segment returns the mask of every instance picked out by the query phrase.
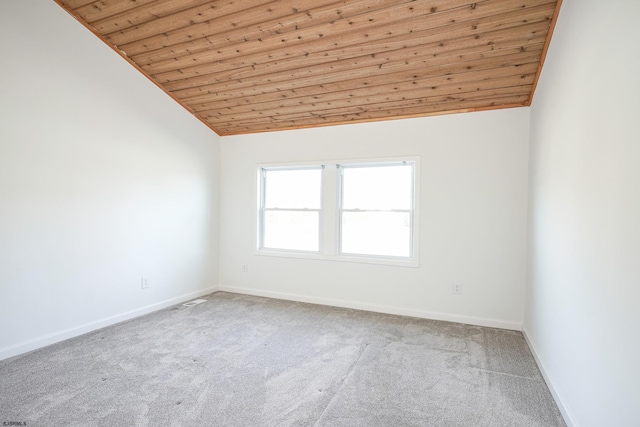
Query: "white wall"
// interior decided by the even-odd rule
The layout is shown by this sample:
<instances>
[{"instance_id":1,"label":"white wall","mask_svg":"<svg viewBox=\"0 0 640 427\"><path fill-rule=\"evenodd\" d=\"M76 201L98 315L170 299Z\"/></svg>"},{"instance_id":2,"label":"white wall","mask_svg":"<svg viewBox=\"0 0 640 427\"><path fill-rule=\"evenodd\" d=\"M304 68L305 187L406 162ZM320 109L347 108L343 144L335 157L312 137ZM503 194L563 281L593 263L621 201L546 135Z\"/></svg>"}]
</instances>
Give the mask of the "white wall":
<instances>
[{"instance_id":1,"label":"white wall","mask_svg":"<svg viewBox=\"0 0 640 427\"><path fill-rule=\"evenodd\" d=\"M528 110L523 108L499 111L228 137L222 137L221 189L220 284L222 289L271 296L517 329L522 327L526 270L526 240L528 133ZM414 268L319 260L280 258L255 255L256 164L261 163L396 156L421 155L420 246L420 268ZM463 283L463 295L453 295L450 287L456 282ZM244 264L248 264L248 273L241 271Z\"/></svg>"},{"instance_id":2,"label":"white wall","mask_svg":"<svg viewBox=\"0 0 640 427\"><path fill-rule=\"evenodd\" d=\"M527 296L525 331L569 422L577 426L638 426L640 398L640 213L640 134L638 128L640 89L638 74L640 67L640 26L636 23L640 12L640 2L632 0L615 2L565 0L531 111L530 274Z\"/></svg>"},{"instance_id":3,"label":"white wall","mask_svg":"<svg viewBox=\"0 0 640 427\"><path fill-rule=\"evenodd\" d=\"M0 1L0 271L0 359L205 292L217 283L217 238L219 138L136 71L53 2L48 0ZM139 288L142 275L150 278L151 287L144 291Z\"/></svg>"},{"instance_id":4,"label":"white wall","mask_svg":"<svg viewBox=\"0 0 640 427\"><path fill-rule=\"evenodd\" d=\"M531 112L531 145L529 153L529 109L520 109L223 138L221 154L219 138L161 92L51 1L0 2L0 272L0 359L210 291L219 280L223 289L250 293L516 329L521 326L526 299L525 333L569 423L578 426L630 426L637 422L640 331L640 139L637 131L640 55L638 48L640 3L628 0L612 5L605 2L565 0ZM414 268L255 256L256 163L405 155L421 155L420 268ZM525 296L527 207L529 211L529 277ZM150 278L151 289L141 290L138 284L142 275ZM463 295L452 295L451 283L463 283ZM217 234L220 197L220 241ZM218 195L220 169L223 190Z\"/></svg>"}]
</instances>

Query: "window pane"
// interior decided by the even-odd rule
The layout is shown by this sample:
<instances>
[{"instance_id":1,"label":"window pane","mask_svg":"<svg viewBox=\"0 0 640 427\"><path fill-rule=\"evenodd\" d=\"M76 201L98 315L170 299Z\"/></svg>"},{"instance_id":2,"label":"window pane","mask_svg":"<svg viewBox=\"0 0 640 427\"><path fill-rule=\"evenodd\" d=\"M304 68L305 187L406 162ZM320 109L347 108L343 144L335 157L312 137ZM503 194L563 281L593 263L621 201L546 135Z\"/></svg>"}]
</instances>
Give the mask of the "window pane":
<instances>
[{"instance_id":1,"label":"window pane","mask_svg":"<svg viewBox=\"0 0 640 427\"><path fill-rule=\"evenodd\" d=\"M294 211L266 211L264 221L264 248L310 251L319 251L319 212L315 211L308 212Z\"/></svg>"},{"instance_id":2,"label":"window pane","mask_svg":"<svg viewBox=\"0 0 640 427\"><path fill-rule=\"evenodd\" d=\"M395 165L393 166L358 167L345 167L343 171L343 209L381 210L402 209L408 210L412 209L412 165Z\"/></svg>"},{"instance_id":3,"label":"window pane","mask_svg":"<svg viewBox=\"0 0 640 427\"><path fill-rule=\"evenodd\" d=\"M398 212L343 212L342 219L342 253L386 256L409 257L411 253L410 249L411 241L411 233L410 214Z\"/></svg>"},{"instance_id":4,"label":"window pane","mask_svg":"<svg viewBox=\"0 0 640 427\"><path fill-rule=\"evenodd\" d=\"M313 209L320 209L321 199L321 169L305 169L301 170L266 170L265 195L265 208L298 209L304 208Z\"/></svg>"}]
</instances>

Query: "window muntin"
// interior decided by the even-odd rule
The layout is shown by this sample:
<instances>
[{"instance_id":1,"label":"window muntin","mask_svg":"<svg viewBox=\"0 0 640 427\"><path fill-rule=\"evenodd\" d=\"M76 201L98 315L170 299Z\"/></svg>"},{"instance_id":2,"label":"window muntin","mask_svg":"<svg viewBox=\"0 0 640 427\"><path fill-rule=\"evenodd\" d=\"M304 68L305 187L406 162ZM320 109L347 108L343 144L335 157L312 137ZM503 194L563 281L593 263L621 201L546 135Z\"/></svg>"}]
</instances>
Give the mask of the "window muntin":
<instances>
[{"instance_id":1,"label":"window muntin","mask_svg":"<svg viewBox=\"0 0 640 427\"><path fill-rule=\"evenodd\" d=\"M398 163L344 164L340 166L339 237L339 253L347 255L404 258L412 258L413 247L414 162L404 162Z\"/></svg>"},{"instance_id":2,"label":"window muntin","mask_svg":"<svg viewBox=\"0 0 640 427\"><path fill-rule=\"evenodd\" d=\"M322 170L320 166L312 167L268 168L261 168L260 244L260 249L315 252L319 252L320 248L321 203L322 185Z\"/></svg>"}]
</instances>

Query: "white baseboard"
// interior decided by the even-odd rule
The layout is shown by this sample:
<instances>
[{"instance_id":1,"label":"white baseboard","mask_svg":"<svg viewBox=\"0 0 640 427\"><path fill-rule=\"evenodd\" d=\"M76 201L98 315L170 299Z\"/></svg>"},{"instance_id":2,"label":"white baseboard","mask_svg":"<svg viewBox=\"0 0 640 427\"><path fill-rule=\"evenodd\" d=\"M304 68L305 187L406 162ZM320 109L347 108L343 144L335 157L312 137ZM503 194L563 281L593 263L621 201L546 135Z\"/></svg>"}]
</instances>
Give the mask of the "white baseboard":
<instances>
[{"instance_id":1,"label":"white baseboard","mask_svg":"<svg viewBox=\"0 0 640 427\"><path fill-rule=\"evenodd\" d=\"M561 392L558 388L551 374L540 357L533 342L528 335L525 328L523 326L522 332L527 343L545 381L568 427L579 427Z\"/></svg>"},{"instance_id":2,"label":"white baseboard","mask_svg":"<svg viewBox=\"0 0 640 427\"><path fill-rule=\"evenodd\" d=\"M43 336L28 340L0 349L0 360L2 360L34 350L102 328L149 313L205 295L218 291L217 286L204 289L186 294L147 306L78 326L49 334Z\"/></svg>"},{"instance_id":3,"label":"white baseboard","mask_svg":"<svg viewBox=\"0 0 640 427\"><path fill-rule=\"evenodd\" d=\"M436 312L411 309L383 305L367 304L349 301L287 293L261 290L251 288L235 287L220 285L217 290L222 291L277 299L309 303L367 311L436 320L448 321L458 323L520 331L522 327L521 323L491 319Z\"/></svg>"}]
</instances>

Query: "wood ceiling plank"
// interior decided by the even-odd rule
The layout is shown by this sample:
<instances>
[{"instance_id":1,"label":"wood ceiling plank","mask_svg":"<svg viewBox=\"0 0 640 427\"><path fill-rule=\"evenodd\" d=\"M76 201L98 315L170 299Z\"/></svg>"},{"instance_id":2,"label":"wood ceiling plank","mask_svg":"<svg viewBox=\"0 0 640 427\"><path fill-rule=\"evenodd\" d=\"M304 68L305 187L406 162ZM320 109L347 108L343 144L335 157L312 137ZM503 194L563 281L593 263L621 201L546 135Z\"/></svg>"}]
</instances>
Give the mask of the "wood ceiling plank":
<instances>
[{"instance_id":1,"label":"wood ceiling plank","mask_svg":"<svg viewBox=\"0 0 640 427\"><path fill-rule=\"evenodd\" d=\"M164 17L182 11L206 4L215 4L210 0L190 0L188 3L183 0L166 0L148 3L101 19L94 20L90 23L102 34L108 34L152 21L157 18Z\"/></svg>"},{"instance_id":2,"label":"wood ceiling plank","mask_svg":"<svg viewBox=\"0 0 640 427\"><path fill-rule=\"evenodd\" d=\"M360 84L342 89L338 84L308 87L281 97L280 92L235 99L236 103L218 102L212 97L202 104L192 103L192 107L200 113L211 111L222 111L229 112L262 110L266 111L288 105L302 105L311 104L315 102L330 101L383 93L392 93L398 90L408 90L412 88L417 90L428 89L436 94L453 93L471 85L482 88L492 88L508 87L528 84L532 73L502 76L498 75L491 70L457 75L455 79L439 81L434 78L423 80L410 78L401 80L402 76L397 76L398 80L391 84L387 80L376 85L370 85L365 82L353 82ZM254 103L254 99L261 99L262 103ZM331 91L325 91L325 89L334 89Z\"/></svg>"},{"instance_id":3,"label":"wood ceiling plank","mask_svg":"<svg viewBox=\"0 0 640 427\"><path fill-rule=\"evenodd\" d=\"M461 108L478 105L485 106L496 105L497 103L510 104L523 104L526 99L526 95L507 95L502 97L483 98L464 100L444 98L437 102L430 104L425 108L426 102L417 101L408 103L398 103L391 106L387 106L383 105L379 108L373 107L362 108L358 111L343 109L335 111L324 111L321 116L326 120L335 117L354 117L363 118L388 117L394 115L401 115L414 114L418 112L428 111L431 105L434 111L441 110L443 105L449 102L457 103ZM291 119L296 120L292 117L283 119Z\"/></svg>"},{"instance_id":4,"label":"wood ceiling plank","mask_svg":"<svg viewBox=\"0 0 640 427\"><path fill-rule=\"evenodd\" d=\"M388 97L397 97L399 92L404 94L412 92L426 96L443 96L462 92L479 91L530 86L535 75L533 72L505 77L499 79L493 78L493 73L486 72L482 73L471 73L451 80L441 79L432 79L426 82L404 82L397 84L391 84L379 86L373 89L365 87L342 94L345 96L335 96L340 94L334 92L334 96L320 97L297 98L285 101L281 100L272 101L271 108L254 107L250 105L241 105L235 108L230 107L225 109L198 111L203 117L216 116L225 116L235 114L276 111L280 111L287 108L304 108L310 111L318 109L318 106L329 103L334 105L349 104L357 105L365 99L377 99L383 102Z\"/></svg>"},{"instance_id":5,"label":"wood ceiling plank","mask_svg":"<svg viewBox=\"0 0 640 427\"><path fill-rule=\"evenodd\" d=\"M254 68L266 63L297 60L301 62L322 62L336 59L340 59L340 55L369 54L375 53L387 46L391 48L401 46L407 47L434 42L447 43L452 39L464 37L491 37L482 34L487 33L496 35L505 33L495 33L491 31L502 27L504 31L508 30L508 21L500 21L492 26L491 21L497 19L489 15L469 21L459 22L441 27L431 28L421 31L406 30L400 35L390 38L383 28L376 34L369 32L364 43L359 39L349 41L344 40L326 45L305 46L295 50L266 50L257 52L249 57L243 57L238 54L200 65L193 65L186 67L179 67L176 61L142 67L163 83L209 74L213 71L221 71L237 68L242 64L246 67ZM512 29L513 34L522 34L522 25L518 25ZM216 56L216 53L201 55L200 61L204 61L208 56ZM548 23L546 28L536 28L536 31L547 31ZM543 13L543 19L547 18L547 14ZM336 52L332 58L332 52Z\"/></svg>"},{"instance_id":6,"label":"wood ceiling plank","mask_svg":"<svg viewBox=\"0 0 640 427\"><path fill-rule=\"evenodd\" d=\"M274 0L264 3L244 0L55 0L177 101L218 133L229 134L318 126L522 106L530 103L561 0Z\"/></svg>"},{"instance_id":7,"label":"wood ceiling plank","mask_svg":"<svg viewBox=\"0 0 640 427\"><path fill-rule=\"evenodd\" d=\"M66 6L70 8L71 9L76 9L94 3L98 3L101 1L99 0L65 0L64 2Z\"/></svg>"},{"instance_id":8,"label":"wood ceiling plank","mask_svg":"<svg viewBox=\"0 0 640 427\"><path fill-rule=\"evenodd\" d=\"M452 93L463 93L475 91L499 89L506 87L518 87L530 86L527 79L523 79L522 75L497 79L487 79L486 75L475 74L467 81L460 81L436 85L425 85L412 79L374 86L366 86L348 90L325 93L321 91L311 96L296 96L284 98L272 97L268 100L258 103L254 102L252 97L237 100L237 103L232 105L215 101L198 105L194 104L192 108L199 114L205 116L213 115L220 116L231 114L260 111L266 111L297 106L312 106L319 103L336 103L346 100L354 101L364 97L378 96L382 94L390 94L395 97L400 93L412 92L423 93L433 96L444 95Z\"/></svg>"},{"instance_id":9,"label":"wood ceiling plank","mask_svg":"<svg viewBox=\"0 0 640 427\"><path fill-rule=\"evenodd\" d=\"M262 120L236 121L229 121L230 126L245 127L255 131L260 130L314 126L319 124L354 123L370 120L421 116L431 113L468 109L497 107L503 105L523 106L524 96L507 96L502 98L482 99L464 101L460 102L456 100L426 105L422 103L408 107L384 109L378 109L369 111L357 110L349 111L333 114L316 115L303 113L286 117L271 116ZM224 124L216 124L220 127L224 129Z\"/></svg>"},{"instance_id":10,"label":"wood ceiling plank","mask_svg":"<svg viewBox=\"0 0 640 427\"><path fill-rule=\"evenodd\" d=\"M245 88L254 92L265 87L273 87L272 91L282 90L295 87L303 87L304 82L312 82L308 85L314 84L329 83L334 81L358 78L364 78L381 73L385 74L396 70L401 71L428 66L431 62L438 64L438 59L433 57L428 51L422 55L407 55L403 58L404 51L400 51L398 55L393 56L389 55L380 57L367 56L339 61L293 70L287 70L277 73L273 73L266 76L252 76L242 79L224 80L203 86L172 91L175 96L186 99L199 94ZM453 65L454 69L462 66L458 63ZM470 64L463 64L464 67L474 67ZM434 67L439 73L443 70L438 67ZM454 60L445 62L445 66L450 62L459 62ZM387 57L392 57L392 60L387 60ZM526 55L526 51L521 55Z\"/></svg>"},{"instance_id":11,"label":"wood ceiling plank","mask_svg":"<svg viewBox=\"0 0 640 427\"><path fill-rule=\"evenodd\" d=\"M500 87L500 82L503 78L509 81L509 86L520 85L527 85L531 84L535 75L535 63L533 64L527 64L520 67L512 67L449 75L439 76L435 76L428 78L412 80L410 84L406 84L402 87L412 86L417 90L421 90L424 88L429 88L433 90L443 87L452 89L456 85L462 87L471 84L478 85L481 87L493 88ZM392 92L394 87L399 87L391 82L387 82L387 84L378 86L377 89L380 93L385 93L381 88L386 86L388 92ZM313 97L308 97L304 103L309 104L314 101ZM363 88L368 88L364 85L352 90L357 90ZM343 98L349 98L348 92ZM270 111L268 108L263 111Z\"/></svg>"},{"instance_id":12,"label":"wood ceiling plank","mask_svg":"<svg viewBox=\"0 0 640 427\"><path fill-rule=\"evenodd\" d=\"M101 19L137 8L146 4L159 2L156 0L99 0L73 10L87 22L90 24L95 21ZM69 0L64 0L65 5L69 3Z\"/></svg>"},{"instance_id":13,"label":"wood ceiling plank","mask_svg":"<svg viewBox=\"0 0 640 427\"><path fill-rule=\"evenodd\" d=\"M322 116L317 116L305 118L287 119L283 120L273 117L268 120L257 122L222 122L214 124L219 128L223 135L230 135L244 133L250 133L280 130L296 129L321 126L360 123L374 121L421 117L437 114L445 114L486 110L501 108L510 108L524 106L522 97L510 97L460 102L456 101L418 107L387 110L381 110L366 113L356 112L349 114Z\"/></svg>"},{"instance_id":14,"label":"wood ceiling plank","mask_svg":"<svg viewBox=\"0 0 640 427\"><path fill-rule=\"evenodd\" d=\"M495 56L498 62L503 54L501 50L506 47L504 41L495 39L496 41L490 45L480 42L476 38L472 38L447 45L447 49L430 47L411 49L400 49L395 51L387 52L383 55L369 55L291 70L287 70L266 75L261 74L256 76L244 75L239 79L222 79L204 86L189 87L172 91L177 96L187 99L198 94L225 91L247 87L254 93L259 90L263 93L273 91L281 91L287 88L280 83L302 78L308 81L316 75L328 77L336 81L349 79L340 78L339 74L355 68L370 70L359 77L365 78L371 75L379 75L394 72L399 69L402 71L447 65L452 63L472 69L475 67L473 61L482 60L486 63ZM525 42L519 39L514 40L510 47L517 47L518 51L515 56L528 60L534 55L539 55L540 51L529 47L535 47L539 48L544 39L544 35L540 35ZM171 90L173 85L168 83L164 86Z\"/></svg>"},{"instance_id":15,"label":"wood ceiling plank","mask_svg":"<svg viewBox=\"0 0 640 427\"><path fill-rule=\"evenodd\" d=\"M428 96L434 96L500 89L506 87L530 87L523 79L521 75L499 79L482 79L465 82L448 83L435 86L423 85L414 85L412 81L400 82L396 84L360 88L344 92L335 92L324 95L319 95L311 97L303 97L280 99L274 99L255 106L250 100L234 106L223 107L215 106L213 102L209 105L219 108L204 108L196 112L203 116L224 116L228 114L235 114L256 111L268 111L295 105L302 106L325 102L340 102L346 99L354 99L362 97L388 93L394 95L401 92L410 91L417 91L424 92Z\"/></svg>"},{"instance_id":16,"label":"wood ceiling plank","mask_svg":"<svg viewBox=\"0 0 640 427\"><path fill-rule=\"evenodd\" d=\"M236 121L250 120L255 118L260 119L267 115L275 114L277 116L297 113L301 112L324 115L328 112L343 109L361 108L365 110L380 108L391 108L395 106L406 106L414 104L433 103L440 103L452 101L464 102L468 100L485 99L506 96L528 96L532 83L526 85L496 88L482 88L470 91L464 89L444 94L437 94L430 89L399 91L377 95L372 95L356 98L346 98L338 101L318 102L278 108L270 110L261 110L242 112L208 112L200 114L207 120L222 119Z\"/></svg>"},{"instance_id":17,"label":"wood ceiling plank","mask_svg":"<svg viewBox=\"0 0 640 427\"><path fill-rule=\"evenodd\" d=\"M221 99L251 97L260 95L286 96L287 90L295 93L307 93L309 97L311 92L322 93L322 91L331 92L348 90L362 87L383 85L392 82L411 80L417 82L435 78L434 74L440 74L443 70L434 71L422 66L418 68L402 70L386 74L375 73L367 77L353 76L348 76L346 80L340 80L334 79L328 82L320 83L307 81L303 82L291 82L290 87L285 86L244 88L234 91L221 89L217 92L208 92L188 97L180 98L189 105L197 105L203 102L210 102L214 96ZM511 76L517 67L509 67L494 73L496 78Z\"/></svg>"},{"instance_id":18,"label":"wood ceiling plank","mask_svg":"<svg viewBox=\"0 0 640 427\"><path fill-rule=\"evenodd\" d=\"M395 102L373 105L353 106L329 109L321 111L300 111L295 113L285 114L281 114L277 111L273 112L269 117L272 121L285 120L295 120L316 117L330 118L331 117L341 116L345 118L356 116L365 116L371 114L381 113L387 116L393 113L391 111L396 110L396 114L404 115L411 110L416 112L423 111L424 106L428 104L422 99L415 99L408 102ZM514 94L509 94L501 97L487 97L480 95L476 97L465 99L454 97L438 97L437 101L430 104L436 110L440 108L443 104L452 103L458 103L461 107L466 103L480 103L480 105L485 105L495 103L496 99L500 99L507 104L521 103L525 101L526 95ZM238 119L236 122L240 124L245 122Z\"/></svg>"},{"instance_id":19,"label":"wood ceiling plank","mask_svg":"<svg viewBox=\"0 0 640 427\"><path fill-rule=\"evenodd\" d=\"M271 60L277 59L272 52L289 52L284 56L301 55L316 51L322 51L347 45L369 42L403 34L409 34L421 28L428 28L432 25L428 15L441 16L447 12L437 12L438 8L428 7L434 4L451 3L451 0L431 0L423 3L418 3L419 7L410 6L417 3L402 6L404 13L391 13L389 9L378 10L359 16L305 28L299 30L265 38L252 40L231 45L213 47L196 55L191 54L149 64L139 63L151 74L207 63L259 53L271 53ZM480 16L484 14L489 15L484 8L476 7L472 9L469 0L454 0L466 4L465 8ZM500 2L513 2L517 0L493 0ZM523 0L527 1L549 1L547 0ZM492 3L487 1L479 4ZM372 24L368 19L374 19Z\"/></svg>"},{"instance_id":20,"label":"wood ceiling plank","mask_svg":"<svg viewBox=\"0 0 640 427\"><path fill-rule=\"evenodd\" d=\"M437 85L443 82L454 82L460 80L462 75L467 74L481 73L487 70L482 69L475 71L471 71L465 70L459 66L453 65L449 67L441 67L435 70L428 70L421 75L416 71L404 74L400 73L395 73L387 74L388 82L398 81L402 78L413 77L416 84L420 84L419 82L430 85ZM499 71L492 71L490 77L497 78L530 73L535 63L513 65L512 67L489 68L488 70L501 70ZM296 89L303 84L324 88L327 83L333 80L329 77L318 81L311 81L303 83L299 82L294 82L282 89ZM192 98L182 98L187 105L194 105L212 100L212 94L203 94ZM365 72L354 71L349 77L353 80L358 80L360 74L365 74ZM277 91L273 91L274 94L277 95Z\"/></svg>"},{"instance_id":21,"label":"wood ceiling plank","mask_svg":"<svg viewBox=\"0 0 640 427\"><path fill-rule=\"evenodd\" d=\"M434 55L438 56L455 49L458 44L465 42L469 48L476 49L480 46L491 51L502 42L527 35L528 33L516 30L523 25L509 17L495 20L482 19L473 25L477 27L474 31L470 26L468 35L459 35L455 38L443 29L441 34L426 31L383 40L320 52L316 52L269 62L258 62L264 59L264 54L254 55L251 59L253 64L247 65L245 61L239 63L230 61L191 67L187 69L156 74L153 76L170 90L174 90L205 85L213 81L223 81L222 73L237 72L240 79L242 72L258 75L262 75L283 70L299 68L322 63L367 55L380 55L393 50L418 47L424 49L431 46ZM529 25L550 19L552 9L548 7L540 8L533 8L531 14L525 14ZM481 40L475 38L477 34L482 34ZM440 39L447 38L446 42Z\"/></svg>"},{"instance_id":22,"label":"wood ceiling plank","mask_svg":"<svg viewBox=\"0 0 640 427\"><path fill-rule=\"evenodd\" d=\"M289 101L294 103L309 100L336 99L361 95L361 91L368 93L374 90L383 91L382 87L387 86L391 76L376 74L370 78L334 82L327 84L307 87L260 94L252 94L248 96L241 96L237 93L227 93L221 92L214 94L210 94L207 101L201 100L200 102L191 104L195 111L205 111L213 109L230 109L240 107L249 107L257 109L266 109L272 103L276 103ZM406 84L411 85L414 81L418 81L410 71L406 73L396 73L392 75L395 86ZM504 55L519 53L519 48L514 48L510 51L504 51ZM535 50L540 52L543 46L542 39ZM473 54L465 57L472 61ZM422 68L417 71L423 72Z\"/></svg>"},{"instance_id":23,"label":"wood ceiling plank","mask_svg":"<svg viewBox=\"0 0 640 427\"><path fill-rule=\"evenodd\" d=\"M224 122L241 125L251 125L258 128L284 120L298 119L308 117L323 117L328 118L339 114L343 115L399 108L405 108L415 106L437 106L441 107L448 102L472 102L479 99L472 97L466 97L473 94L463 93L457 93L444 96L432 96L423 98L403 99L397 102L390 101L386 103L373 103L359 106L353 105L332 111L328 105L323 109L307 110L301 107L297 110L293 109L287 111L288 115L278 115L272 116L273 113L266 111L259 111L252 114L248 113L230 114L219 116L208 115L204 118L218 127L224 126ZM522 103L529 94L521 91L510 90L504 89L489 90L475 93L475 95L482 94L482 98L491 101L500 96L518 97ZM531 85L522 88L529 92ZM490 104L486 101L485 105Z\"/></svg>"},{"instance_id":24,"label":"wood ceiling plank","mask_svg":"<svg viewBox=\"0 0 640 427\"><path fill-rule=\"evenodd\" d=\"M300 4L300 7L309 8L314 4L314 0L274 0L258 4L255 0L225 0L220 2L213 2L166 16L129 28L105 35L108 39L126 51L132 50L130 45L134 43L143 43L146 49L165 47L177 43L173 39L178 34L184 38L179 41L187 41L193 38L198 38L213 34L222 33L238 27L246 26L248 22L263 22L292 13L292 9L297 9L295 5ZM195 27L203 31L196 36L192 34ZM333 3L337 0L324 0L325 3ZM162 41L157 45L153 44L155 39Z\"/></svg>"},{"instance_id":25,"label":"wood ceiling plank","mask_svg":"<svg viewBox=\"0 0 640 427\"><path fill-rule=\"evenodd\" d=\"M415 0L355 0L346 2L342 1L327 3L317 1L313 3L313 8L306 10L298 9L297 13L285 13L270 21L264 21L258 17L243 16L241 25L230 30L223 30L227 28L221 22L217 31L212 29L212 25L202 23L168 33L153 40L149 39L121 46L139 63L147 64L198 53L221 46L225 46L251 40L255 40L306 28L335 20L348 18L403 2L411 2Z\"/></svg>"},{"instance_id":26,"label":"wood ceiling plank","mask_svg":"<svg viewBox=\"0 0 640 427\"><path fill-rule=\"evenodd\" d=\"M484 69L491 69L489 60L493 57L496 61L508 62L512 64L518 63L518 57L521 53L516 47L511 50L495 51L464 55L459 61L444 61L433 66L440 68L440 72L428 68L418 63L416 67L397 69L381 69L374 74L364 78L358 76L354 78L334 79L329 82L314 85L311 80L308 84L300 87L270 91L267 86L248 91L242 88L226 91L208 92L185 99L191 101L193 105L202 108L206 107L203 100L209 95L210 102L223 108L249 102L245 100L251 99L251 103L257 105L263 102L269 102L275 99L292 99L302 97L323 97L335 92L339 93L352 91L361 88L372 88L378 86L383 86L390 82L406 82L417 81L435 74L441 74L442 69L451 72L453 66L458 66L459 70L465 72L480 71ZM540 52L544 42L541 39L537 46L531 48L530 52L535 59L535 54ZM483 63L475 64L476 60L487 60ZM474 65L470 68L466 69L465 63ZM531 59L521 62L531 62ZM201 99L200 103L194 100Z\"/></svg>"}]
</instances>

